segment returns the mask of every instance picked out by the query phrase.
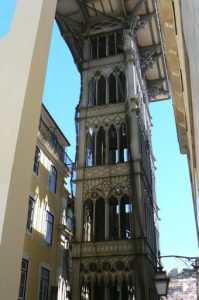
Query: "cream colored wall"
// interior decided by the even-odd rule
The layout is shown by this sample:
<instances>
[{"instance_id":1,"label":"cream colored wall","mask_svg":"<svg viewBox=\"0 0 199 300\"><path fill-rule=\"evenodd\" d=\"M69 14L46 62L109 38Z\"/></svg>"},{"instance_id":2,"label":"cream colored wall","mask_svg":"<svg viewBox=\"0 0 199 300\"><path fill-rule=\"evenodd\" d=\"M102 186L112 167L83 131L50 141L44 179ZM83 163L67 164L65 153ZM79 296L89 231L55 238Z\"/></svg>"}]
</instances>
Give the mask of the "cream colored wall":
<instances>
[{"instance_id":1,"label":"cream colored wall","mask_svg":"<svg viewBox=\"0 0 199 300\"><path fill-rule=\"evenodd\" d=\"M198 16L199 10L199 1L195 0L190 1L181 1L181 5L182 21L184 37L189 61L190 72L191 88L192 99L193 113L193 118L194 132L193 132L195 144L195 155L196 161L195 165L196 185L197 190L199 187L199 54L198 56L199 50L199 34L198 30L199 26L199 20ZM195 176L193 175L193 181Z\"/></svg>"},{"instance_id":2,"label":"cream colored wall","mask_svg":"<svg viewBox=\"0 0 199 300\"><path fill-rule=\"evenodd\" d=\"M0 41L0 99L1 103L0 116L1 127L0 134L1 145L0 166L0 264L1 268L0 277L0 297L4 300L16 300L19 286L21 260L21 256L23 248L24 232L24 227L26 219L26 204L31 177L31 171L39 116L44 82L53 22L55 13L56 4L57 0L19 0L12 28L10 33ZM28 138L28 143L24 144Z\"/></svg>"},{"instance_id":3,"label":"cream colored wall","mask_svg":"<svg viewBox=\"0 0 199 300\"><path fill-rule=\"evenodd\" d=\"M27 233L25 234L24 249L24 253L28 254L30 265L30 269L28 270L27 295L27 300L33 300L37 299L39 288L39 273L41 264L44 263L50 267L50 286L57 286L57 259L59 243L59 237L58 226L60 223L61 206L63 193L63 181L66 169L63 168L53 157L46 148L40 138L38 138L37 144L41 152L39 172L37 177L33 172L30 191L30 195L36 200L35 205L33 226L33 230L32 234ZM45 213L47 210L54 215L53 238L52 245L50 246L45 243L44 238L44 229ZM57 189L55 194L49 191L48 190L48 183L50 167L51 163L55 166L58 172ZM28 207L28 198L27 200L27 209Z\"/></svg>"},{"instance_id":4,"label":"cream colored wall","mask_svg":"<svg viewBox=\"0 0 199 300\"><path fill-rule=\"evenodd\" d=\"M194 209L196 222L196 226L198 233L198 241L199 239L199 211L198 213L199 203L198 191L199 185L199 135L198 129L199 123L199 82L199 59L198 55L199 51L199 35L197 30L199 23L197 16L199 9L199 2L196 0L190 1L186 0L158 0L158 7L165 51L169 76L171 83L172 97L178 136L179 144L181 152L187 154L188 158L193 196Z\"/></svg>"}]
</instances>

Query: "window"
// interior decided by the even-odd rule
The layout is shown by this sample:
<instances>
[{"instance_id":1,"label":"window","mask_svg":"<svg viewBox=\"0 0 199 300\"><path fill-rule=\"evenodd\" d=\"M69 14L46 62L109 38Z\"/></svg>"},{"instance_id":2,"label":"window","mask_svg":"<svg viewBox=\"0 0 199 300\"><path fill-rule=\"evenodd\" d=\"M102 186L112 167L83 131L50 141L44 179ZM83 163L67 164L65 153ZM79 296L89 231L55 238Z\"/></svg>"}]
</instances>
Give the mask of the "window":
<instances>
[{"instance_id":1,"label":"window","mask_svg":"<svg viewBox=\"0 0 199 300\"><path fill-rule=\"evenodd\" d=\"M127 139L127 131L126 124L122 123L120 127L119 134L120 143L119 144L119 154L120 162L127 162L128 160L128 156Z\"/></svg>"},{"instance_id":2,"label":"window","mask_svg":"<svg viewBox=\"0 0 199 300\"><path fill-rule=\"evenodd\" d=\"M52 164L51 167L49 179L48 187L50 191L56 193L57 177L57 171L56 169Z\"/></svg>"},{"instance_id":3,"label":"window","mask_svg":"<svg viewBox=\"0 0 199 300\"><path fill-rule=\"evenodd\" d=\"M49 272L50 274L49 270L46 269L42 267L41 270L40 283L39 300L48 300L48 296L49 282Z\"/></svg>"},{"instance_id":4,"label":"window","mask_svg":"<svg viewBox=\"0 0 199 300\"><path fill-rule=\"evenodd\" d=\"M73 210L71 205L70 203L67 207L67 215L66 224L67 228L71 231L73 230Z\"/></svg>"},{"instance_id":5,"label":"window","mask_svg":"<svg viewBox=\"0 0 199 300\"><path fill-rule=\"evenodd\" d=\"M35 155L34 160L33 171L37 176L39 172L40 157L40 150L36 145Z\"/></svg>"},{"instance_id":6,"label":"window","mask_svg":"<svg viewBox=\"0 0 199 300\"><path fill-rule=\"evenodd\" d=\"M106 80L104 76L102 75L101 75L98 81L98 86L97 105L103 105L105 104L106 96Z\"/></svg>"},{"instance_id":7,"label":"window","mask_svg":"<svg viewBox=\"0 0 199 300\"><path fill-rule=\"evenodd\" d=\"M83 208L84 214L83 238L84 241L90 241L92 240L93 228L93 204L91 200L89 199L85 201L84 204Z\"/></svg>"},{"instance_id":8,"label":"window","mask_svg":"<svg viewBox=\"0 0 199 300\"><path fill-rule=\"evenodd\" d=\"M96 82L94 78L91 78L90 82L89 83L89 106L93 106L96 105Z\"/></svg>"},{"instance_id":9,"label":"window","mask_svg":"<svg viewBox=\"0 0 199 300\"><path fill-rule=\"evenodd\" d=\"M56 133L51 132L51 135L50 144L53 149L56 150L57 146L57 138L55 134Z\"/></svg>"},{"instance_id":10,"label":"window","mask_svg":"<svg viewBox=\"0 0 199 300\"><path fill-rule=\"evenodd\" d=\"M86 162L86 166L94 166L94 142L95 138L94 131L92 128L90 128L87 135L87 141Z\"/></svg>"},{"instance_id":11,"label":"window","mask_svg":"<svg viewBox=\"0 0 199 300\"><path fill-rule=\"evenodd\" d=\"M115 128L114 125L111 125L108 132L109 136L109 162L110 164L114 164L118 162L118 152L117 145L118 147L117 142L117 133Z\"/></svg>"},{"instance_id":12,"label":"window","mask_svg":"<svg viewBox=\"0 0 199 300\"><path fill-rule=\"evenodd\" d=\"M49 245L53 244L52 243L53 229L54 220L54 216L50 213L47 211L46 214L46 225L44 237L45 242Z\"/></svg>"},{"instance_id":13,"label":"window","mask_svg":"<svg viewBox=\"0 0 199 300\"><path fill-rule=\"evenodd\" d=\"M97 134L96 151L96 163L97 165L101 165L105 164L105 132L103 128L104 127L100 127L98 132Z\"/></svg>"},{"instance_id":14,"label":"window","mask_svg":"<svg viewBox=\"0 0 199 300\"><path fill-rule=\"evenodd\" d=\"M118 223L119 207L117 199L115 197L111 197L109 200L109 234L110 240L114 240L118 239L119 236L118 231L119 227L117 226L119 225Z\"/></svg>"},{"instance_id":15,"label":"window","mask_svg":"<svg viewBox=\"0 0 199 300\"><path fill-rule=\"evenodd\" d=\"M101 241L105 239L105 204L104 199L100 198L98 200L97 198L95 209L95 240L97 241Z\"/></svg>"},{"instance_id":16,"label":"window","mask_svg":"<svg viewBox=\"0 0 199 300\"><path fill-rule=\"evenodd\" d=\"M116 88L116 79L114 75L112 74L114 73L111 73L108 80L109 86L109 103L116 103L117 99L116 90L117 86Z\"/></svg>"},{"instance_id":17,"label":"window","mask_svg":"<svg viewBox=\"0 0 199 300\"><path fill-rule=\"evenodd\" d=\"M29 197L28 210L27 222L26 226L26 230L31 233L32 231L33 222L34 210L35 200L31 197Z\"/></svg>"},{"instance_id":18,"label":"window","mask_svg":"<svg viewBox=\"0 0 199 300\"><path fill-rule=\"evenodd\" d=\"M106 36L101 36L99 37L98 46L99 44L98 57L101 58L107 57L106 56Z\"/></svg>"},{"instance_id":19,"label":"window","mask_svg":"<svg viewBox=\"0 0 199 300\"><path fill-rule=\"evenodd\" d=\"M26 289L27 280L28 266L28 260L22 259L21 268L21 274L19 290L18 300L23 300L25 299Z\"/></svg>"}]
</instances>

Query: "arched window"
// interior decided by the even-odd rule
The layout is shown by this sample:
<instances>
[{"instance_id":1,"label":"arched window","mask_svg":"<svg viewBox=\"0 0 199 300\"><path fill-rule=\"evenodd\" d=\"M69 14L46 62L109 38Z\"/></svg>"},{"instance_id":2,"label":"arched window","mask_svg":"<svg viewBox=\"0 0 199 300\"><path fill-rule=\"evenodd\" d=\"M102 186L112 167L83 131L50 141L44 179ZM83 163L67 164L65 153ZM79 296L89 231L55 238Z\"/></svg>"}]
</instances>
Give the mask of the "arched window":
<instances>
[{"instance_id":1,"label":"arched window","mask_svg":"<svg viewBox=\"0 0 199 300\"><path fill-rule=\"evenodd\" d=\"M86 166L94 166L94 138L95 140L94 132L92 128L90 128L88 133L87 134L87 142L86 146L87 144L86 153Z\"/></svg>"},{"instance_id":2,"label":"arched window","mask_svg":"<svg viewBox=\"0 0 199 300\"><path fill-rule=\"evenodd\" d=\"M116 79L114 75L112 74L114 73L111 73L108 80L109 86L109 103L116 103Z\"/></svg>"},{"instance_id":3,"label":"arched window","mask_svg":"<svg viewBox=\"0 0 199 300\"><path fill-rule=\"evenodd\" d=\"M119 235L118 234L118 221L119 207L117 199L113 197L112 196L109 200L109 232L110 240L114 240L118 239Z\"/></svg>"},{"instance_id":4,"label":"arched window","mask_svg":"<svg viewBox=\"0 0 199 300\"><path fill-rule=\"evenodd\" d=\"M97 138L96 153L96 163L97 165L101 165L105 164L105 132L103 128L104 127L100 127L100 128L97 134Z\"/></svg>"},{"instance_id":5,"label":"arched window","mask_svg":"<svg viewBox=\"0 0 199 300\"><path fill-rule=\"evenodd\" d=\"M118 162L118 157L117 140L117 133L115 128L112 124L109 129L108 135L109 137L109 162L110 164L114 164Z\"/></svg>"},{"instance_id":6,"label":"arched window","mask_svg":"<svg viewBox=\"0 0 199 300\"><path fill-rule=\"evenodd\" d=\"M129 239L132 237L131 233L130 222L132 210L132 206L129 200L128 195L127 197L126 195L122 197L120 203L120 227L121 237L123 239Z\"/></svg>"},{"instance_id":7,"label":"arched window","mask_svg":"<svg viewBox=\"0 0 199 300\"><path fill-rule=\"evenodd\" d=\"M98 90L97 105L103 105L105 104L106 96L106 80L104 76L102 75L101 75L98 81Z\"/></svg>"},{"instance_id":8,"label":"arched window","mask_svg":"<svg viewBox=\"0 0 199 300\"><path fill-rule=\"evenodd\" d=\"M37 176L39 172L40 157L40 149L36 146L35 154L34 159L33 171Z\"/></svg>"},{"instance_id":9,"label":"arched window","mask_svg":"<svg viewBox=\"0 0 199 300\"><path fill-rule=\"evenodd\" d=\"M125 77L124 72L120 72L119 76L118 77L118 101L121 102L125 101Z\"/></svg>"},{"instance_id":10,"label":"arched window","mask_svg":"<svg viewBox=\"0 0 199 300\"><path fill-rule=\"evenodd\" d=\"M98 58L102 58L106 57L106 36L100 36L99 39L98 44L99 42L99 47L98 52L99 50Z\"/></svg>"},{"instance_id":11,"label":"arched window","mask_svg":"<svg viewBox=\"0 0 199 300\"><path fill-rule=\"evenodd\" d=\"M48 187L50 191L56 193L57 179L57 172L56 168L52 165L51 166L50 174L49 178Z\"/></svg>"},{"instance_id":12,"label":"arched window","mask_svg":"<svg viewBox=\"0 0 199 300\"><path fill-rule=\"evenodd\" d=\"M89 199L84 202L83 211L83 240L86 241L90 241L92 240L93 226L93 204L91 200Z\"/></svg>"},{"instance_id":13,"label":"arched window","mask_svg":"<svg viewBox=\"0 0 199 300\"><path fill-rule=\"evenodd\" d=\"M122 123L120 127L119 134L120 141L119 144L119 154L120 162L127 162L128 160L128 156L127 139L127 131L126 124Z\"/></svg>"},{"instance_id":14,"label":"arched window","mask_svg":"<svg viewBox=\"0 0 199 300\"><path fill-rule=\"evenodd\" d=\"M98 241L103 241L105 238L105 204L104 199L100 198L98 199L97 199L95 207L95 240Z\"/></svg>"},{"instance_id":15,"label":"arched window","mask_svg":"<svg viewBox=\"0 0 199 300\"><path fill-rule=\"evenodd\" d=\"M94 78L91 78L90 82L89 83L89 106L95 106L96 104L96 83Z\"/></svg>"}]
</instances>

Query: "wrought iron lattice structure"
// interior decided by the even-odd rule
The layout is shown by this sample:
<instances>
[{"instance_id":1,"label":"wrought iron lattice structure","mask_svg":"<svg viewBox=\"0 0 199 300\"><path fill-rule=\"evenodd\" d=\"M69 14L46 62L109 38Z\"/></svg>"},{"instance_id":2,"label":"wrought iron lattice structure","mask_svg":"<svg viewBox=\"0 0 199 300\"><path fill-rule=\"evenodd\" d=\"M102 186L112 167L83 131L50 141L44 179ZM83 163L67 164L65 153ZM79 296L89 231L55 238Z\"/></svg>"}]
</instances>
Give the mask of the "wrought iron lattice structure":
<instances>
[{"instance_id":1,"label":"wrought iron lattice structure","mask_svg":"<svg viewBox=\"0 0 199 300\"><path fill-rule=\"evenodd\" d=\"M73 245L73 276L72 299L125 300L154 300L158 299L153 280L158 266L157 256L159 248L158 235L158 211L155 193L154 160L151 142L151 121L149 109L150 102L165 100L170 96L158 17L155 0L74 0L69 2L65 0L59 0L57 6L56 19L62 35L70 49L81 75L81 89L80 102L76 111L77 144L76 165L75 238Z\"/></svg>"}]
</instances>

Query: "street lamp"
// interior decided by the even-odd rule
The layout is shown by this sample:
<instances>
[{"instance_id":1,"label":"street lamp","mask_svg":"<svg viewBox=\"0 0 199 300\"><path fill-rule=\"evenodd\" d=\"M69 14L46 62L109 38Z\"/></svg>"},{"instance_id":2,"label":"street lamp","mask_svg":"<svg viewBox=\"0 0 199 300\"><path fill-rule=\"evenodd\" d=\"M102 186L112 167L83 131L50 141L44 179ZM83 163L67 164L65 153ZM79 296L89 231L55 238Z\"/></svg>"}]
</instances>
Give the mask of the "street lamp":
<instances>
[{"instance_id":1,"label":"street lamp","mask_svg":"<svg viewBox=\"0 0 199 300\"><path fill-rule=\"evenodd\" d=\"M169 281L170 281L168 277L167 276L165 271L162 271L162 267L157 269L159 270L158 271L155 275L154 280L158 296L167 296L168 290Z\"/></svg>"}]
</instances>

